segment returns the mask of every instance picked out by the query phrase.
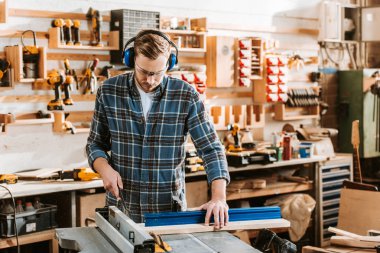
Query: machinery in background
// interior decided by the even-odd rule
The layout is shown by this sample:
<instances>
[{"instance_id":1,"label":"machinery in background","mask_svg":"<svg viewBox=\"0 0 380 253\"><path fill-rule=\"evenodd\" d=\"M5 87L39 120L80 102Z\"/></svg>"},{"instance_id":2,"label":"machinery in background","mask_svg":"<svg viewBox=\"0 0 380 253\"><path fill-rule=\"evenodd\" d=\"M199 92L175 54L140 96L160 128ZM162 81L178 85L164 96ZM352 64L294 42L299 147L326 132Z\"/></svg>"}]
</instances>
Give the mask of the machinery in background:
<instances>
[{"instance_id":1,"label":"machinery in background","mask_svg":"<svg viewBox=\"0 0 380 253\"><path fill-rule=\"evenodd\" d=\"M99 41L101 41L101 31L102 17L99 12L98 10L93 9L90 7L86 15L86 17L88 21L89 28L91 35L91 45L101 47L103 47L103 44Z\"/></svg>"},{"instance_id":2,"label":"machinery in background","mask_svg":"<svg viewBox=\"0 0 380 253\"><path fill-rule=\"evenodd\" d=\"M258 235L256 239L254 247L260 251L261 252L283 253L295 253L297 252L297 248L295 244L288 240L280 238L278 235L270 230L266 229L261 229L263 230L260 230Z\"/></svg>"},{"instance_id":3,"label":"machinery in background","mask_svg":"<svg viewBox=\"0 0 380 253\"><path fill-rule=\"evenodd\" d=\"M225 139L226 145L226 154L228 165L238 167L256 163L270 163L276 161L275 155L277 151L264 148L258 148L254 142L251 132L247 128L244 132L244 134L241 134L239 125L237 123L228 125L227 129L231 132L227 135Z\"/></svg>"},{"instance_id":4,"label":"machinery in background","mask_svg":"<svg viewBox=\"0 0 380 253\"><path fill-rule=\"evenodd\" d=\"M59 71L55 70L54 70L49 73L47 82L48 82L49 86L50 84L54 90L55 94L55 98L49 102L47 106L47 110L63 110L64 108L64 104L61 98L60 89L60 88L64 81L64 77L63 76Z\"/></svg>"}]
</instances>

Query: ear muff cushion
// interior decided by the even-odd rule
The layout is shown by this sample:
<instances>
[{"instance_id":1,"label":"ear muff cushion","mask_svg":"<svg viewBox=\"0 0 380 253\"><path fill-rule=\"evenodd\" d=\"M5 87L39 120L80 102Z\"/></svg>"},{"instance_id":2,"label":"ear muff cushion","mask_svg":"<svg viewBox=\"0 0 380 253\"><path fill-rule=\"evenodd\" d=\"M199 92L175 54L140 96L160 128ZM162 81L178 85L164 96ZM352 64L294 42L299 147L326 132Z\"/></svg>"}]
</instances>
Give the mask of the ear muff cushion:
<instances>
[{"instance_id":1,"label":"ear muff cushion","mask_svg":"<svg viewBox=\"0 0 380 253\"><path fill-rule=\"evenodd\" d=\"M168 70L170 70L174 67L177 62L177 58L175 54L171 53L169 57L169 65Z\"/></svg>"},{"instance_id":2,"label":"ear muff cushion","mask_svg":"<svg viewBox=\"0 0 380 253\"><path fill-rule=\"evenodd\" d=\"M124 63L127 67L132 68L134 68L134 48L132 47L130 48L128 48L124 53Z\"/></svg>"}]
</instances>

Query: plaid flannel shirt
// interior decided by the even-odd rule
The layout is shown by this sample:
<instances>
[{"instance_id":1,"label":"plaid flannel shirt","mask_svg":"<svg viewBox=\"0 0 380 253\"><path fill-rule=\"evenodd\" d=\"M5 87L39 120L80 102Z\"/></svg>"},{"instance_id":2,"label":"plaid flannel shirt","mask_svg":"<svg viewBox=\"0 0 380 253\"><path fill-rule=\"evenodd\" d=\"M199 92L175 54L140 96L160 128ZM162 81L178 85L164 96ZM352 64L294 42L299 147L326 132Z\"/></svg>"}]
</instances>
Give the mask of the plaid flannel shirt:
<instances>
[{"instance_id":1,"label":"plaid flannel shirt","mask_svg":"<svg viewBox=\"0 0 380 253\"><path fill-rule=\"evenodd\" d=\"M96 98L94 115L86 147L89 163L92 168L95 159L99 157L106 158L111 166L121 175L124 188L121 192L126 203L127 210L125 210L134 221L143 223L143 214L149 212L156 212L186 210L185 185L185 144L189 133L205 166L208 182L222 178L230 182L228 168L223 147L219 140L199 95L193 87L184 81L165 76L159 87L154 91L153 102L146 120L143 115L142 103L134 79L134 73L122 75L107 80L98 90ZM107 192L106 203L110 205L117 205L115 198L111 193Z\"/></svg>"}]
</instances>

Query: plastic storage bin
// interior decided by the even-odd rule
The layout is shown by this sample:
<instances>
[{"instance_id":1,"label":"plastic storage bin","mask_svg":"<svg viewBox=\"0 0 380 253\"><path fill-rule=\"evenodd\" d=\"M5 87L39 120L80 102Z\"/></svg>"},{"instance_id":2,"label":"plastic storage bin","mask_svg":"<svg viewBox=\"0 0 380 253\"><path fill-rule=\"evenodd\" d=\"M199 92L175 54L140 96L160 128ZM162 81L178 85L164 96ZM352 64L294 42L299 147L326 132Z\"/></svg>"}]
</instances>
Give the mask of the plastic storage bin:
<instances>
[{"instance_id":1,"label":"plastic storage bin","mask_svg":"<svg viewBox=\"0 0 380 253\"><path fill-rule=\"evenodd\" d=\"M16 223L19 236L20 235L41 231L57 227L56 216L57 206L53 205L43 204L41 208L33 210L16 213ZM14 213L9 213L5 214L0 212L0 237L10 237L15 236L14 225Z\"/></svg>"}]
</instances>

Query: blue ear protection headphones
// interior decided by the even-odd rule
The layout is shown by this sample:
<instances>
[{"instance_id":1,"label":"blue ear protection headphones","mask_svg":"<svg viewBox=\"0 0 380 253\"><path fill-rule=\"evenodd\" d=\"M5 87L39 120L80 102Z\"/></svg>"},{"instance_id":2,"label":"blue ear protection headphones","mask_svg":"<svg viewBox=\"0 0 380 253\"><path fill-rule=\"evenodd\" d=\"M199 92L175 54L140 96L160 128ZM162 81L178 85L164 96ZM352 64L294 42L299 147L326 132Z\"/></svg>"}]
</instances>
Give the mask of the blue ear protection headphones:
<instances>
[{"instance_id":1,"label":"blue ear protection headphones","mask_svg":"<svg viewBox=\"0 0 380 253\"><path fill-rule=\"evenodd\" d=\"M155 34L165 39L171 46L175 48L176 53L171 53L168 60L168 70L172 69L178 62L178 49L176 45L163 33L159 31L155 30L145 30L145 31L132 38L128 40L124 47L122 55L122 61L123 59L125 65L130 68L134 68L135 62L135 58L134 47L131 47L127 49L127 46L136 40L136 39L141 37L147 34Z\"/></svg>"}]
</instances>

